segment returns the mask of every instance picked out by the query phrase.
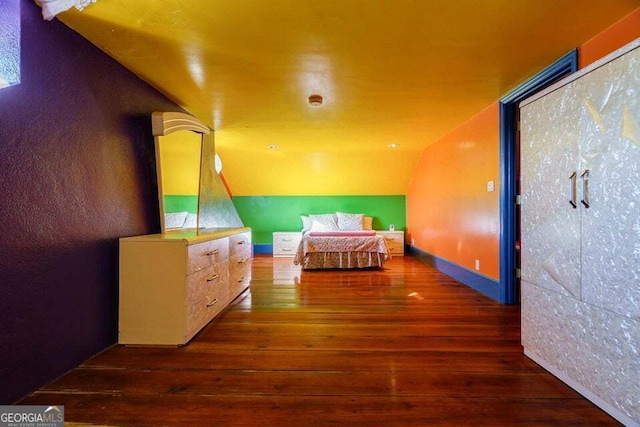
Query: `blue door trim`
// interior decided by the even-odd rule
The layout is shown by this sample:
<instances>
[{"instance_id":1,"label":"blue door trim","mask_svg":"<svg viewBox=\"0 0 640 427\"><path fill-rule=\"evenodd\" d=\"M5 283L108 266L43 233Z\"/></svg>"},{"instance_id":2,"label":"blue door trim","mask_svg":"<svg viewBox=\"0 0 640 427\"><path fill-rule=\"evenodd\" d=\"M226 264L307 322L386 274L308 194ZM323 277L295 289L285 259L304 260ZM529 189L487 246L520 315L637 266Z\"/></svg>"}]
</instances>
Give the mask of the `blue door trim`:
<instances>
[{"instance_id":1,"label":"blue door trim","mask_svg":"<svg viewBox=\"0 0 640 427\"><path fill-rule=\"evenodd\" d=\"M563 77L578 70L578 51L575 49L562 57L545 69L506 95L499 101L500 119L500 244L500 289L499 302L506 304L514 304L519 302L519 293L518 284L515 278L516 260L515 246L516 242L516 210L515 206L516 188L516 134L515 123L517 103L548 86Z\"/></svg>"}]
</instances>

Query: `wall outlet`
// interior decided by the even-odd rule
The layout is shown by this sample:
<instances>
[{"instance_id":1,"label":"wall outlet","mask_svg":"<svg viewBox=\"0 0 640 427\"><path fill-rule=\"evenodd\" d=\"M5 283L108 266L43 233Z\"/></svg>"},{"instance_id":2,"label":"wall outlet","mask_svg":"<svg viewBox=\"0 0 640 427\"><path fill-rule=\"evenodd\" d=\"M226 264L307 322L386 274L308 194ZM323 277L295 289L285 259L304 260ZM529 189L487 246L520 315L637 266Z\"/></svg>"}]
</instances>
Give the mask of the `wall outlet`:
<instances>
[{"instance_id":1,"label":"wall outlet","mask_svg":"<svg viewBox=\"0 0 640 427\"><path fill-rule=\"evenodd\" d=\"M411 240L411 245L414 246L415 246L415 240L413 237Z\"/></svg>"},{"instance_id":2,"label":"wall outlet","mask_svg":"<svg viewBox=\"0 0 640 427\"><path fill-rule=\"evenodd\" d=\"M492 179L491 181L487 181L487 192L493 192L495 189L495 183Z\"/></svg>"},{"instance_id":3,"label":"wall outlet","mask_svg":"<svg viewBox=\"0 0 640 427\"><path fill-rule=\"evenodd\" d=\"M479 271L480 269L480 260L476 259L475 262L475 270Z\"/></svg>"}]
</instances>

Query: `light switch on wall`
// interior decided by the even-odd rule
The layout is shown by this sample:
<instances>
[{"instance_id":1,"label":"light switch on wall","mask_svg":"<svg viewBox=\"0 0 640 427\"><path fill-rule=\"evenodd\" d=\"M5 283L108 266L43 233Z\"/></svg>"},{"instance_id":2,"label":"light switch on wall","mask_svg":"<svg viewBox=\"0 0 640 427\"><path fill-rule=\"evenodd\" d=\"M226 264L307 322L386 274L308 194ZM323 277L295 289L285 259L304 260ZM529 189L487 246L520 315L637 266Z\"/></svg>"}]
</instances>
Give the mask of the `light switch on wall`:
<instances>
[{"instance_id":1,"label":"light switch on wall","mask_svg":"<svg viewBox=\"0 0 640 427\"><path fill-rule=\"evenodd\" d=\"M492 179L491 181L487 181L487 192L493 192L495 189L495 183Z\"/></svg>"}]
</instances>

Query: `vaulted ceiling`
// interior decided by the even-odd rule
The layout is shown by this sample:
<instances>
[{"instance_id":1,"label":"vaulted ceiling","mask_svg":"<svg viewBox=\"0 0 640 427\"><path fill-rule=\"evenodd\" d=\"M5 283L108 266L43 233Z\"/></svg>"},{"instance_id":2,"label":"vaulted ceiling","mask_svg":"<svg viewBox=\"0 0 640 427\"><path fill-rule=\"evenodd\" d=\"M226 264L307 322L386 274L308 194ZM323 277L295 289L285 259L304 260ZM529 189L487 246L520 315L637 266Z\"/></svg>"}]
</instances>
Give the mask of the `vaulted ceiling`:
<instances>
[{"instance_id":1,"label":"vaulted ceiling","mask_svg":"<svg viewBox=\"0 0 640 427\"><path fill-rule=\"evenodd\" d=\"M71 10L58 16L62 21L215 130L217 149L224 163L223 173L234 195L347 194L404 194L421 151L493 102L526 79L637 8L638 0L188 0L99 0L81 12ZM319 93L325 101L319 108L309 105L308 96Z\"/></svg>"}]
</instances>

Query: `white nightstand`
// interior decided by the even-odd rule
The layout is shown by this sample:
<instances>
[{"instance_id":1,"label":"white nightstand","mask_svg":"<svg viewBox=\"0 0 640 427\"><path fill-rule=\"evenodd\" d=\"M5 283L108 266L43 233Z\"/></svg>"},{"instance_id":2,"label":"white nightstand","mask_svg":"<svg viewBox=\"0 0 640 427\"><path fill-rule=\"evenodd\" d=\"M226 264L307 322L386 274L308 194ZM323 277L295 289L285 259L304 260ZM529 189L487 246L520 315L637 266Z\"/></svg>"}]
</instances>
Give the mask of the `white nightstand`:
<instances>
[{"instance_id":1,"label":"white nightstand","mask_svg":"<svg viewBox=\"0 0 640 427\"><path fill-rule=\"evenodd\" d=\"M273 232L273 257L294 257L297 249L302 237L302 232Z\"/></svg>"},{"instance_id":2,"label":"white nightstand","mask_svg":"<svg viewBox=\"0 0 640 427\"><path fill-rule=\"evenodd\" d=\"M376 230L376 233L385 237L391 255L400 256L404 256L404 230L396 231Z\"/></svg>"}]
</instances>

